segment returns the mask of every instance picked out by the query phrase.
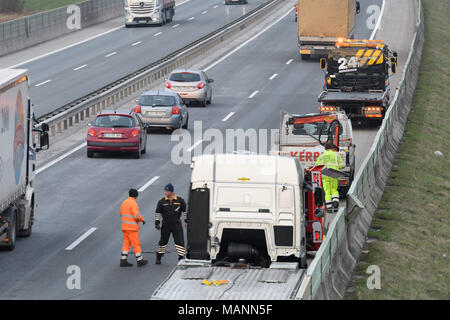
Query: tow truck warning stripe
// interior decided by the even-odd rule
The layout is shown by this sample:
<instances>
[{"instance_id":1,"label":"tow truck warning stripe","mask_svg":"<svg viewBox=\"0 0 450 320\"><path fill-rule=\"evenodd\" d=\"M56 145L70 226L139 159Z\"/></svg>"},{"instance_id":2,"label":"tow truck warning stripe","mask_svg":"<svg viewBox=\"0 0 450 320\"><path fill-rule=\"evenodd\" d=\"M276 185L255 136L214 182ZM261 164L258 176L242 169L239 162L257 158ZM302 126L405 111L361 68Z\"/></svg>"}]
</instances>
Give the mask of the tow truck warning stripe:
<instances>
[{"instance_id":1,"label":"tow truck warning stripe","mask_svg":"<svg viewBox=\"0 0 450 320\"><path fill-rule=\"evenodd\" d=\"M373 55L371 59L369 60L368 65L373 65L379 56L381 52L380 50L376 50ZM378 62L377 64L379 64Z\"/></svg>"}]
</instances>

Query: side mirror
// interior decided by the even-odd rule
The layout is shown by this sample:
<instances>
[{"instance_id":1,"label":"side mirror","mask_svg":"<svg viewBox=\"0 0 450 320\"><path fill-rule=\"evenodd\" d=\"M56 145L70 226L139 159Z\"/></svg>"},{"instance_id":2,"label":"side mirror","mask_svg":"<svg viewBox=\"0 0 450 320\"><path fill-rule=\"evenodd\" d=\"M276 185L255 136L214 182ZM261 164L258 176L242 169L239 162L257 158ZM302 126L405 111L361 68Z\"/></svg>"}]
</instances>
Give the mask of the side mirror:
<instances>
[{"instance_id":1,"label":"side mirror","mask_svg":"<svg viewBox=\"0 0 450 320\"><path fill-rule=\"evenodd\" d=\"M48 150L49 148L49 135L47 131L42 131L44 132L40 132L39 139L40 137L40 145L38 150L35 151L45 150Z\"/></svg>"},{"instance_id":2,"label":"side mirror","mask_svg":"<svg viewBox=\"0 0 450 320\"><path fill-rule=\"evenodd\" d=\"M320 187L316 187L314 191L314 199L316 206L321 207L324 205L324 192L322 188Z\"/></svg>"},{"instance_id":3,"label":"side mirror","mask_svg":"<svg viewBox=\"0 0 450 320\"><path fill-rule=\"evenodd\" d=\"M397 64L398 63L394 62L392 63L391 64L391 73L394 74L397 72Z\"/></svg>"},{"instance_id":4,"label":"side mirror","mask_svg":"<svg viewBox=\"0 0 450 320\"><path fill-rule=\"evenodd\" d=\"M359 14L361 9L360 2L358 1L356 1L356 14Z\"/></svg>"},{"instance_id":5,"label":"side mirror","mask_svg":"<svg viewBox=\"0 0 450 320\"><path fill-rule=\"evenodd\" d=\"M327 68L327 59L325 58L321 58L320 61L320 66L321 70L326 70Z\"/></svg>"},{"instance_id":6,"label":"side mirror","mask_svg":"<svg viewBox=\"0 0 450 320\"><path fill-rule=\"evenodd\" d=\"M46 123L42 123L41 126L41 130L44 132L48 132L49 130L49 125Z\"/></svg>"}]
</instances>

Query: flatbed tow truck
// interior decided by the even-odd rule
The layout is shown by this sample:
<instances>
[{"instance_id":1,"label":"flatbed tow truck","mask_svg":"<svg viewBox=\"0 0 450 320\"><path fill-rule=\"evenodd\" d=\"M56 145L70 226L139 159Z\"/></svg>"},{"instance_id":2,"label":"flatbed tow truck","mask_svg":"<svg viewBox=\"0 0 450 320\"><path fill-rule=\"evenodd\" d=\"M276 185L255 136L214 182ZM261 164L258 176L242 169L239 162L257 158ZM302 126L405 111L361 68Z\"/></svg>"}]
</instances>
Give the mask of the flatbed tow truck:
<instances>
[{"instance_id":1,"label":"flatbed tow truck","mask_svg":"<svg viewBox=\"0 0 450 320\"><path fill-rule=\"evenodd\" d=\"M158 300L286 300L298 298L299 292L308 262L307 255L316 253L324 238L324 194L321 185L322 174L329 174L323 166L312 167L305 170L296 158L275 155L224 154L220 155L202 155L194 159L190 190L188 215L187 248L187 258L180 261L168 277L154 292L151 299Z\"/></svg>"},{"instance_id":2,"label":"flatbed tow truck","mask_svg":"<svg viewBox=\"0 0 450 320\"><path fill-rule=\"evenodd\" d=\"M348 117L359 124L371 121L381 122L390 104L390 92L389 81L390 75L396 73L397 67L397 53L390 50L384 42L379 40L343 40L336 43L335 48L328 57L320 59L320 68L325 71L324 89L318 97L320 112L339 111L345 111Z\"/></svg>"}]
</instances>

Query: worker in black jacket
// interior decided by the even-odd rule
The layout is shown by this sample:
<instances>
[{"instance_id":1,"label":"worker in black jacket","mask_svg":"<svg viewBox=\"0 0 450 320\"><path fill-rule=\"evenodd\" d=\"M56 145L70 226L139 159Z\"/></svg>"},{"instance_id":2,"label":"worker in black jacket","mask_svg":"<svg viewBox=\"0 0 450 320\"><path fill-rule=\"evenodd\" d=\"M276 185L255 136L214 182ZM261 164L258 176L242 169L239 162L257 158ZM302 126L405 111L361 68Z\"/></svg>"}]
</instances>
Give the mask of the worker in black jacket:
<instances>
[{"instance_id":1,"label":"worker in black jacket","mask_svg":"<svg viewBox=\"0 0 450 320\"><path fill-rule=\"evenodd\" d=\"M161 264L161 257L165 254L168 242L171 234L173 235L175 246L179 260L184 258L186 251L184 244L184 237L181 219L182 215L186 224L186 203L182 197L175 195L173 185L170 183L164 187L165 196L158 202L155 215L155 228L161 231L161 237L160 239L157 253L156 264Z\"/></svg>"}]
</instances>

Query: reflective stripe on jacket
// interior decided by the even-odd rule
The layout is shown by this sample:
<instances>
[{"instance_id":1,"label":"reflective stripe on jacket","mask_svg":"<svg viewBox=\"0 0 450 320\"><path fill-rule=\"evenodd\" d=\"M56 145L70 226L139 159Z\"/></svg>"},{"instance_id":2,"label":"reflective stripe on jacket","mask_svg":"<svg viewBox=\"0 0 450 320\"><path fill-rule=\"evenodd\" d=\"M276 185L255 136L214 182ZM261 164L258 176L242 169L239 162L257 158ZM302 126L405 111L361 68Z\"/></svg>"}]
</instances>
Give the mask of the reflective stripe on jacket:
<instances>
[{"instance_id":1,"label":"reflective stripe on jacket","mask_svg":"<svg viewBox=\"0 0 450 320\"><path fill-rule=\"evenodd\" d=\"M141 216L139 212L139 208L135 198L130 197L123 201L121 208L120 214L121 218L121 230L126 231L126 230L133 231L139 231L139 222L141 222L145 219Z\"/></svg>"},{"instance_id":2,"label":"reflective stripe on jacket","mask_svg":"<svg viewBox=\"0 0 450 320\"><path fill-rule=\"evenodd\" d=\"M338 153L332 150L326 150L317 160L316 165L324 165L328 168L338 170L344 167L341 157Z\"/></svg>"}]
</instances>

